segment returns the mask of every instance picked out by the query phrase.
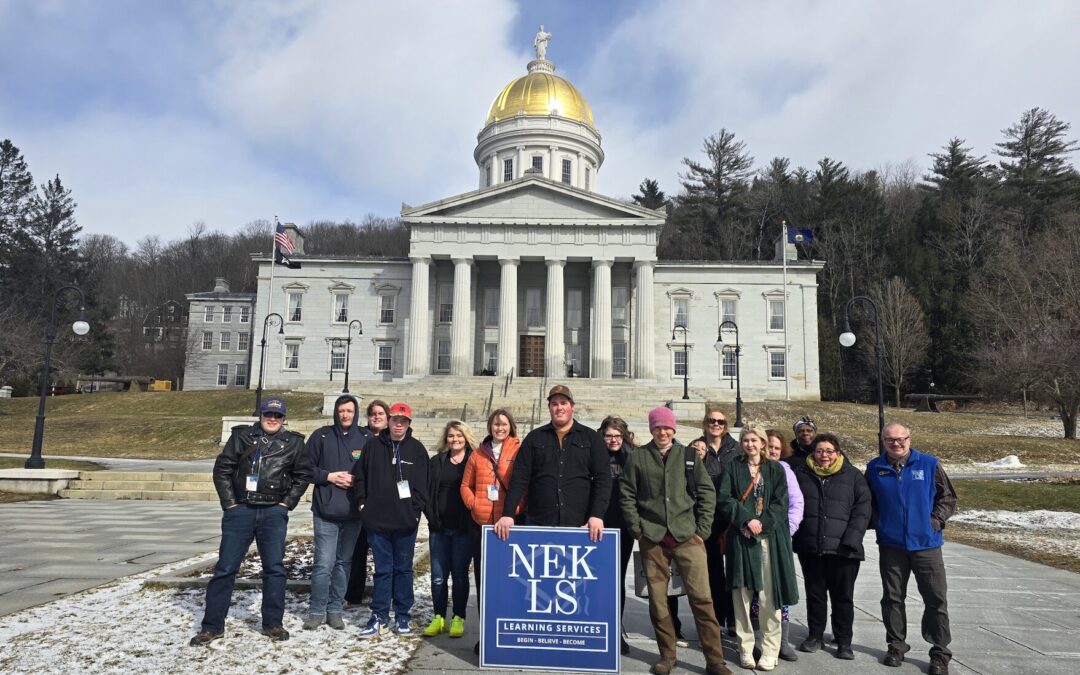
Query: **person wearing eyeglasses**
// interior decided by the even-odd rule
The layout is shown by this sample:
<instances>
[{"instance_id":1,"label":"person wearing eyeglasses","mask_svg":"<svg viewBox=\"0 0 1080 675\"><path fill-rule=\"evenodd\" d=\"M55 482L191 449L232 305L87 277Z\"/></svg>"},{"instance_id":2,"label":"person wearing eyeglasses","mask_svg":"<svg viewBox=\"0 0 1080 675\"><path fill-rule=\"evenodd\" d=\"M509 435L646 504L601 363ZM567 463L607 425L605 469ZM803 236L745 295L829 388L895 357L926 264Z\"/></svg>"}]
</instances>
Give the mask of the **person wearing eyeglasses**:
<instances>
[{"instance_id":1,"label":"person wearing eyeglasses","mask_svg":"<svg viewBox=\"0 0 1080 675\"><path fill-rule=\"evenodd\" d=\"M627 528L620 502L620 481L628 458L635 447L633 432L629 430L627 423L619 416L609 416L604 418L598 430L608 451L612 490L608 506L603 518L605 527L619 528L621 549L620 554L621 584L620 582L621 604L621 613L624 613L626 603L625 580L635 541ZM620 638L620 650L622 655L629 654L629 646L624 637Z\"/></svg>"},{"instance_id":2,"label":"person wearing eyeglasses","mask_svg":"<svg viewBox=\"0 0 1080 675\"><path fill-rule=\"evenodd\" d=\"M910 576L914 574L924 607L921 625L922 638L931 644L928 674L947 675L952 653L948 648L951 638L947 601L947 584L942 552L944 526L957 509L957 494L937 457L911 448L911 431L903 424L891 423L882 430L885 453L869 461L865 475L872 497L871 526L876 529L883 593L881 604L883 621L886 630L887 652L882 661L886 666L899 667L910 648L906 641L906 591Z\"/></svg>"},{"instance_id":3,"label":"person wearing eyeglasses","mask_svg":"<svg viewBox=\"0 0 1080 675\"><path fill-rule=\"evenodd\" d=\"M283 561L289 511L295 508L312 480L313 474L303 435L283 429L287 408L283 399L272 397L262 401L258 423L233 427L231 436L216 459L213 470L213 480L223 511L218 559L206 592L206 605L200 631L190 640L190 646L204 646L223 637L235 579L241 564L253 540L257 543L262 567L262 634L274 641L289 640L290 634L283 626L287 576Z\"/></svg>"},{"instance_id":4,"label":"person wearing eyeglasses","mask_svg":"<svg viewBox=\"0 0 1080 675\"><path fill-rule=\"evenodd\" d=\"M694 441L705 444L704 462L715 489L719 490L721 477L724 471L739 454L739 445L729 433L729 420L724 411L715 403L708 402L702 422L703 435ZM735 617L731 594L726 591L724 560L726 522L721 521L719 508L717 509L712 532L706 543L710 584L716 617L722 628L726 625L729 636L735 634ZM681 625L676 616L677 631Z\"/></svg>"},{"instance_id":5,"label":"person wearing eyeglasses","mask_svg":"<svg viewBox=\"0 0 1080 675\"><path fill-rule=\"evenodd\" d=\"M846 660L855 659L852 647L855 584L864 555L863 540L871 516L871 497L865 478L842 452L839 439L832 434L824 433L816 436L811 456L793 469L805 502L802 522L794 535L793 548L798 557L803 572L809 636L797 647L801 652L814 653L822 648L829 601L832 605L832 632L837 644L835 658Z\"/></svg>"}]
</instances>

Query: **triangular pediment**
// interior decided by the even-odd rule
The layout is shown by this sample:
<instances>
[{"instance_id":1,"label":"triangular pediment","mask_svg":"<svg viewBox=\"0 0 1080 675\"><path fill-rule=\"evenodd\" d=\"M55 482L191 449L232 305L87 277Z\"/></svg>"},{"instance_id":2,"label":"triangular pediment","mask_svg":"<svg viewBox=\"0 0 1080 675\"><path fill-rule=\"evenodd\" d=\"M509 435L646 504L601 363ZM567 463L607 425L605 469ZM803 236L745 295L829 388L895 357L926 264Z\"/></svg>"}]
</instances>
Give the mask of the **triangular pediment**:
<instances>
[{"instance_id":1,"label":"triangular pediment","mask_svg":"<svg viewBox=\"0 0 1080 675\"><path fill-rule=\"evenodd\" d=\"M419 207L403 208L401 217L407 222L515 222L556 221L573 222L588 221L656 224L664 222L664 214L597 194L572 188L543 178L529 177L453 197Z\"/></svg>"}]
</instances>

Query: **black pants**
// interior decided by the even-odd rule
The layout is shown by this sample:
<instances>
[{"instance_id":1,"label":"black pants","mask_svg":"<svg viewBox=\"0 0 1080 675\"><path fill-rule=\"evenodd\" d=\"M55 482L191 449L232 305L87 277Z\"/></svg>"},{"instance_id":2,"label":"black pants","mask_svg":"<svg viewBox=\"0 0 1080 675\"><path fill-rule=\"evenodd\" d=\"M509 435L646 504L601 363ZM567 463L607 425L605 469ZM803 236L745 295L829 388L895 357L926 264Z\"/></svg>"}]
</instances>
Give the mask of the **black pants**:
<instances>
[{"instance_id":1,"label":"black pants","mask_svg":"<svg viewBox=\"0 0 1080 675\"><path fill-rule=\"evenodd\" d=\"M850 646L852 641L854 613L853 595L861 561L834 555L821 555L800 553L798 557L803 571L806 599L806 607L809 637L821 640L825 629L829 601L832 605L831 623L833 635L839 645Z\"/></svg>"},{"instance_id":2,"label":"black pants","mask_svg":"<svg viewBox=\"0 0 1080 675\"><path fill-rule=\"evenodd\" d=\"M951 638L947 604L947 590L946 577L941 547L913 552L891 547L879 546L879 563L883 589L881 605L888 646L905 653L911 648L906 642L906 629L907 625L905 601L907 586L911 574L915 575L917 586L924 603L921 630L923 639L932 645L929 656L941 656L947 661L951 659L952 653L948 648Z\"/></svg>"},{"instance_id":3,"label":"black pants","mask_svg":"<svg viewBox=\"0 0 1080 675\"><path fill-rule=\"evenodd\" d=\"M344 597L347 602L355 605L361 603L366 589L368 577L367 570L367 565L369 557L369 548L366 530L362 527L357 540L351 565L351 570L346 592Z\"/></svg>"},{"instance_id":4,"label":"black pants","mask_svg":"<svg viewBox=\"0 0 1080 675\"><path fill-rule=\"evenodd\" d=\"M725 536L724 532L714 535L706 541L706 550L709 581L715 615L720 626L734 627L735 619L732 593L726 589L726 579L724 557L720 547Z\"/></svg>"}]
</instances>

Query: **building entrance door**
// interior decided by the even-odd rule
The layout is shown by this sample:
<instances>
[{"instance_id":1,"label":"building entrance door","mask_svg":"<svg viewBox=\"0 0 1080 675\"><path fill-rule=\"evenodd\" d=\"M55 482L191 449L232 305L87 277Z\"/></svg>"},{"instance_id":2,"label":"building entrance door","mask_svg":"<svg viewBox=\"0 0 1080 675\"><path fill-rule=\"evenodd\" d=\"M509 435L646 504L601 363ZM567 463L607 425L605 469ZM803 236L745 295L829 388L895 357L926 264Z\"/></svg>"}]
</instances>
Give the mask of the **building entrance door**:
<instances>
[{"instance_id":1,"label":"building entrance door","mask_svg":"<svg viewBox=\"0 0 1080 675\"><path fill-rule=\"evenodd\" d=\"M519 370L521 376L530 377L544 377L544 366L545 336L520 335Z\"/></svg>"}]
</instances>

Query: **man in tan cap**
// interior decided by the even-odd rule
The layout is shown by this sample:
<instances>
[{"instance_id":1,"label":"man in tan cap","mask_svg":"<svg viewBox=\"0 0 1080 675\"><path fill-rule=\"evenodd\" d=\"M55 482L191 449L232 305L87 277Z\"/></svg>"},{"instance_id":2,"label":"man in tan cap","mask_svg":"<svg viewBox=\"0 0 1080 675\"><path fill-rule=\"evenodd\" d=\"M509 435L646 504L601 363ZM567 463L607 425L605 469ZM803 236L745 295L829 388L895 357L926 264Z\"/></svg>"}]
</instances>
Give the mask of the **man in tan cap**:
<instances>
[{"instance_id":1,"label":"man in tan cap","mask_svg":"<svg viewBox=\"0 0 1080 675\"><path fill-rule=\"evenodd\" d=\"M603 536L603 518L611 493L608 454L600 434L574 420L574 400L569 388L564 385L555 385L548 394L549 423L535 429L526 436L518 452L503 511L511 515L527 493L526 521L528 525L577 527L588 527L590 538L596 542ZM505 516L495 523L495 533L504 541L514 523L513 517Z\"/></svg>"}]
</instances>

